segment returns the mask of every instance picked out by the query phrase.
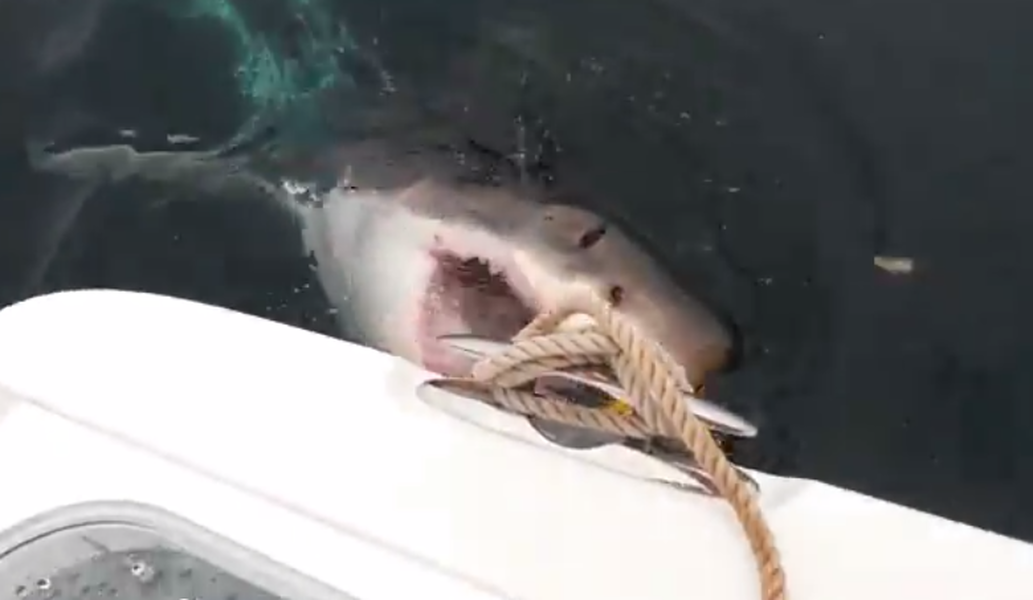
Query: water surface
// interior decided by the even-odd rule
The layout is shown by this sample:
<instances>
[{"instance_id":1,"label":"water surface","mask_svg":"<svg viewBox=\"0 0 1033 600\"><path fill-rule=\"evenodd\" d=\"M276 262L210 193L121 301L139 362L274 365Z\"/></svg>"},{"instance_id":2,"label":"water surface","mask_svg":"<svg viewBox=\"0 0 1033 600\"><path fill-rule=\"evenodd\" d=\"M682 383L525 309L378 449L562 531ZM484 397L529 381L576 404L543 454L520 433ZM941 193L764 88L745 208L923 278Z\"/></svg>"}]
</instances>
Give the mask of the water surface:
<instances>
[{"instance_id":1,"label":"water surface","mask_svg":"<svg viewBox=\"0 0 1033 600\"><path fill-rule=\"evenodd\" d=\"M101 187L70 215L59 183L28 175L12 149L13 133L58 132L69 143L108 143L129 131L140 148L217 147L253 123L255 115L293 114L301 136L322 125L297 115L331 116L347 125L348 107L321 104L323 89L390 89L393 77L447 113L454 123L506 151L559 147L559 175L582 188L586 204L626 221L688 287L723 309L740 328L745 343L741 366L711 385L714 394L760 422L760 440L737 449L738 460L765 470L820 479L1033 541L1033 515L1020 509L1033 501L1033 279L1029 184L1033 46L1021 43L1020 24L1033 20L1033 5L997 0L768 1L462 0L424 2L199 2L170 14L157 0L111 1L82 49L49 71L10 60L1 62L10 110L1 125L0 298L4 303L46 291L95 285L192 297L323 332L333 332L331 317L289 225L258 205L210 202L160 202L169 190L138 183ZM62 218L71 225L43 270L33 269L42 237ZM873 264L878 255L913 259L912 273L893 274ZM7 37L7 56L31 56L25 38ZM197 140L181 147L165 136L183 134ZM9 0L2 8L16 16L22 0Z\"/></svg>"}]
</instances>

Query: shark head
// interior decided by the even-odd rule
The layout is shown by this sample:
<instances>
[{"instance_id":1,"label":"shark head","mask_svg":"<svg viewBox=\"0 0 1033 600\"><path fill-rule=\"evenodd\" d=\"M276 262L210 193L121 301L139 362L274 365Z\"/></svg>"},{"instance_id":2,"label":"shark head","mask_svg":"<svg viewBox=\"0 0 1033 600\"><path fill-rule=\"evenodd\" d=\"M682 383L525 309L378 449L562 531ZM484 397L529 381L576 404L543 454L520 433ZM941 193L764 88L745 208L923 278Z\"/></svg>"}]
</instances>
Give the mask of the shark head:
<instances>
[{"instance_id":1,"label":"shark head","mask_svg":"<svg viewBox=\"0 0 1033 600\"><path fill-rule=\"evenodd\" d=\"M728 331L710 311L673 281L654 259L616 224L584 208L555 202L545 189L504 179L468 179L457 175L455 154L404 150L400 144L375 142L349 144L320 154L323 163L315 170L333 173L338 180L325 191L300 201L296 192L279 185L219 153L163 152L139 153L125 146L80 149L57 154L36 153L36 168L88 181L116 181L134 176L190 187L211 197L250 196L273 198L299 220L306 249L313 256L320 281L348 337L445 375L464 376L472 365L469 356L439 340L440 335L471 335L507 341L543 310L557 307L569 294L587 288L608 300L648 336L661 344L682 366L689 381L696 385L728 361L732 344Z\"/></svg>"},{"instance_id":2,"label":"shark head","mask_svg":"<svg viewBox=\"0 0 1033 600\"><path fill-rule=\"evenodd\" d=\"M531 191L514 186L489 186L424 177L403 188L386 191L335 190L306 218L305 237L330 300L349 316L363 341L440 373L455 376L468 373L471 359L439 341L441 335L468 334L502 340L510 339L540 311L555 307L573 292L586 287L611 302L649 337L659 342L683 366L690 381L697 383L727 362L732 344L727 329L699 302L679 287L657 263L615 224L584 208L550 203Z\"/></svg>"}]
</instances>

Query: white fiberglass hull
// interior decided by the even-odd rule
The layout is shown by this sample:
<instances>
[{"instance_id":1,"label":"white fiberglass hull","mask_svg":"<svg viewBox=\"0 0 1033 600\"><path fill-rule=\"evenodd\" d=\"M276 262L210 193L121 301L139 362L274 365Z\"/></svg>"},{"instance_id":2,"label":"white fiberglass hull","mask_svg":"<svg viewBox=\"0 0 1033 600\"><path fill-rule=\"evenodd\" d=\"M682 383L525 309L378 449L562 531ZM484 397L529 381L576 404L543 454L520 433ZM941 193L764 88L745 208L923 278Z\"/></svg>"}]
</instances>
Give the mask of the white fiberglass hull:
<instances>
[{"instance_id":1,"label":"white fiberglass hull","mask_svg":"<svg viewBox=\"0 0 1033 600\"><path fill-rule=\"evenodd\" d=\"M573 598L751 600L759 596L754 563L737 522L725 503L636 477L665 475L663 468L620 448L568 451L542 442L524 422L484 407L428 401L414 392L430 374L379 352L219 308L152 295L107 291L85 291L40 297L0 311L0 474L8 490L0 504L0 529L10 528L35 515L80 502L126 501L159 507L288 567L303 576L364 600L424 597L566 600ZM792 600L914 600L1027 600L1033 592L1033 546L817 482L754 474L762 489L762 505L782 551ZM0 590L6 584L0 547Z\"/></svg>"}]
</instances>

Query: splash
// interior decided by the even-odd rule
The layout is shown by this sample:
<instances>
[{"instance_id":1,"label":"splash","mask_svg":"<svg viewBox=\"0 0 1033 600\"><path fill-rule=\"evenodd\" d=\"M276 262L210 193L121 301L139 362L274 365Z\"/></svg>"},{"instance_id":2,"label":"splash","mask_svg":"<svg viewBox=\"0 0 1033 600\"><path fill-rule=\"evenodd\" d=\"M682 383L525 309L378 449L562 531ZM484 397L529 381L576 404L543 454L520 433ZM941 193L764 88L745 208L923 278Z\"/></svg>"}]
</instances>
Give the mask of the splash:
<instances>
[{"instance_id":1,"label":"splash","mask_svg":"<svg viewBox=\"0 0 1033 600\"><path fill-rule=\"evenodd\" d=\"M319 91L352 84L348 75L338 68L337 55L358 50L343 23L335 24L332 16L321 4L307 0L282 0L279 6L267 7L275 14L253 19L259 21L282 20L290 25L282 25L279 31L262 31L259 24L254 24L241 8L228 0L192 0L185 17L216 19L226 28L236 42L240 58L236 71L241 93L260 111L280 110L308 100Z\"/></svg>"},{"instance_id":2,"label":"splash","mask_svg":"<svg viewBox=\"0 0 1033 600\"><path fill-rule=\"evenodd\" d=\"M357 85L353 74L356 63L369 60L350 33L344 20L333 13L326 3L314 0L268 0L245 2L226 0L153 0L162 2L163 8L180 18L212 20L225 30L236 48L237 59L234 72L239 94L245 102L247 113L242 127L227 146L232 146L249 141L270 124L276 124L280 143L284 134L314 142L324 130L320 99L329 93L342 98Z\"/></svg>"}]
</instances>

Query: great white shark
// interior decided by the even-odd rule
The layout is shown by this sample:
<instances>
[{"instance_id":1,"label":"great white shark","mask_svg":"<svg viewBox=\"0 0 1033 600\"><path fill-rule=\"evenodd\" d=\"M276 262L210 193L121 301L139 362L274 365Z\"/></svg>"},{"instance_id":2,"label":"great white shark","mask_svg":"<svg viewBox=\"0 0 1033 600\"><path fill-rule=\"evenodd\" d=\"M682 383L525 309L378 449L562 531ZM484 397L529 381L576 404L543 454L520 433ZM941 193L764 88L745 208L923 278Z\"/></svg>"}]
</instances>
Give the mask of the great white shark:
<instances>
[{"instance_id":1,"label":"great white shark","mask_svg":"<svg viewBox=\"0 0 1033 600\"><path fill-rule=\"evenodd\" d=\"M733 343L726 327L712 312L684 289L616 224L540 185L529 183L476 151L435 140L379 136L336 145L302 161L262 161L228 152L139 152L128 146L91 147L54 152L36 146L31 153L35 169L89 182L112 182L132 177L165 182L218 195L246 193L272 200L297 222L328 299L348 323L349 335L356 341L403 358L441 375L467 375L471 358L437 339L443 334L469 334L507 340L542 310L554 306L576 287L586 286L609 300L648 336L661 344L684 367L688 379L696 385L727 363ZM329 177L327 186L312 186L317 174Z\"/></svg>"}]
</instances>

